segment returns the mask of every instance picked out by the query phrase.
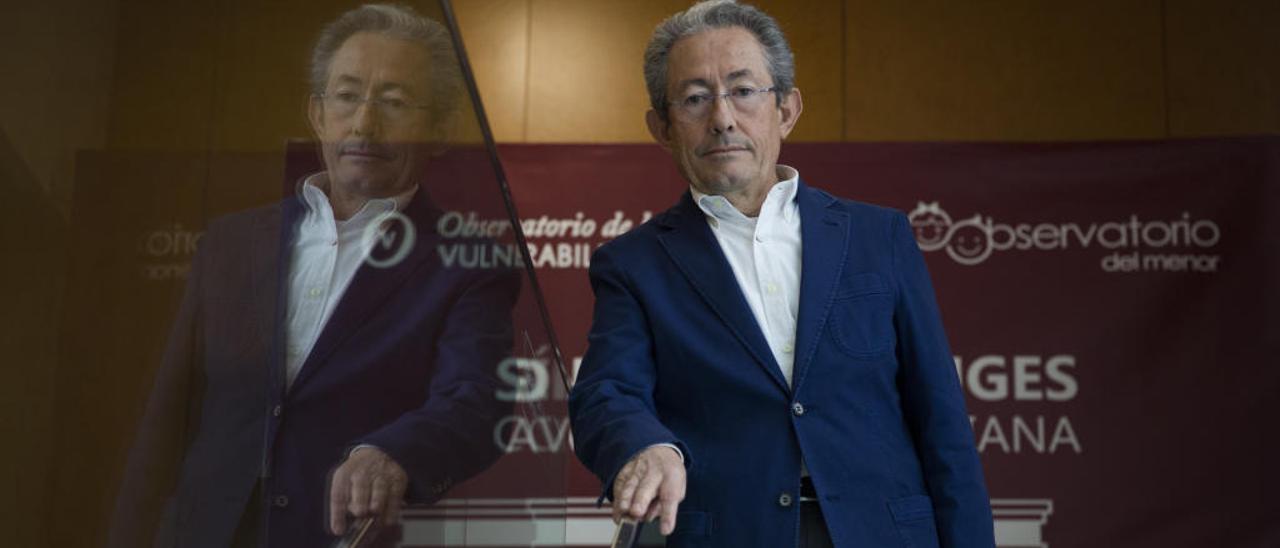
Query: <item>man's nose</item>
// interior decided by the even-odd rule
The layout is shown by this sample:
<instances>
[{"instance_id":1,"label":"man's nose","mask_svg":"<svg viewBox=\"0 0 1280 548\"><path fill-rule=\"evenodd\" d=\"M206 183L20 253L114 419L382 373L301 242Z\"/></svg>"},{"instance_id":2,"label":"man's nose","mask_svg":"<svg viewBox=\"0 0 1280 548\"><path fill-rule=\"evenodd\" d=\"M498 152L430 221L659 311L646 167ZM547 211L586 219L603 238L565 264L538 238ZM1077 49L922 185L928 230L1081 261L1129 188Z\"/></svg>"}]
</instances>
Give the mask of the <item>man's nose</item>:
<instances>
[{"instance_id":1,"label":"man's nose","mask_svg":"<svg viewBox=\"0 0 1280 548\"><path fill-rule=\"evenodd\" d=\"M711 107L711 112L709 113L711 128L714 134L719 134L733 131L736 124L735 116L736 112L732 103L726 96L718 96L713 99Z\"/></svg>"},{"instance_id":2,"label":"man's nose","mask_svg":"<svg viewBox=\"0 0 1280 548\"><path fill-rule=\"evenodd\" d=\"M379 128L380 120L380 113L375 110L377 108L372 100L366 100L359 106L353 114L352 127L353 132L359 135L363 135L368 136L376 134Z\"/></svg>"}]
</instances>

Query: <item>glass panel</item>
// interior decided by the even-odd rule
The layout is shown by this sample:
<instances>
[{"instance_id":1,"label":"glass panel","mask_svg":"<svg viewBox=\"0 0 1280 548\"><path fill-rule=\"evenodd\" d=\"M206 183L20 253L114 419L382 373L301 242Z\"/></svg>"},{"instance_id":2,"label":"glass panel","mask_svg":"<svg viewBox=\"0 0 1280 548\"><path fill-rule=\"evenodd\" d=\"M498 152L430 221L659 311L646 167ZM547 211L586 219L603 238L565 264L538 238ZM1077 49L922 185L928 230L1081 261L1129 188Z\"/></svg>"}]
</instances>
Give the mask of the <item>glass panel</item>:
<instances>
[{"instance_id":1,"label":"glass panel","mask_svg":"<svg viewBox=\"0 0 1280 548\"><path fill-rule=\"evenodd\" d=\"M37 7L5 8L24 29L14 37L26 47L0 60L16 81L1 94L0 159L5 254L29 266L5 270L4 354L14 360L4 392L6 436L13 444L1 463L18 496L2 513L16 517L10 541L24 546L329 546L341 539L329 533L334 500L409 502L394 525L371 525L360 546L540 546L565 544L567 451L546 451L569 444L563 367L527 257L516 219L445 2L410 2L411 8L365 7L350 2L208 0L199 2L79 3L81 15ZM338 510L350 532L366 522Z\"/></svg>"}]
</instances>

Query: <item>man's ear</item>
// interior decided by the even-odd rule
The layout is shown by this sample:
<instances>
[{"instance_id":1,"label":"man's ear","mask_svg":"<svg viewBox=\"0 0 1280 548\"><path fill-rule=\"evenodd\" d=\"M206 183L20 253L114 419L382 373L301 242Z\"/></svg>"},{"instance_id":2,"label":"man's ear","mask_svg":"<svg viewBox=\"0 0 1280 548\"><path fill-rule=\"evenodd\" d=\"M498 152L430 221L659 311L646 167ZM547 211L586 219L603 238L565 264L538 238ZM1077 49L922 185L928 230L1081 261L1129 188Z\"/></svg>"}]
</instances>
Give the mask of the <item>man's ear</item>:
<instances>
[{"instance_id":1,"label":"man's ear","mask_svg":"<svg viewBox=\"0 0 1280 548\"><path fill-rule=\"evenodd\" d=\"M663 120L656 110L651 109L646 112L645 118L646 124L651 135L658 144L669 152L671 148L669 134L669 122Z\"/></svg>"},{"instance_id":2,"label":"man's ear","mask_svg":"<svg viewBox=\"0 0 1280 548\"><path fill-rule=\"evenodd\" d=\"M317 95L311 94L308 99L308 118L314 135L318 138L322 135L323 123L323 99Z\"/></svg>"},{"instance_id":3,"label":"man's ear","mask_svg":"<svg viewBox=\"0 0 1280 548\"><path fill-rule=\"evenodd\" d=\"M786 96L782 98L779 109L781 114L780 125L781 134L783 138L787 137L794 127L803 109L802 97L799 88L793 88Z\"/></svg>"}]
</instances>

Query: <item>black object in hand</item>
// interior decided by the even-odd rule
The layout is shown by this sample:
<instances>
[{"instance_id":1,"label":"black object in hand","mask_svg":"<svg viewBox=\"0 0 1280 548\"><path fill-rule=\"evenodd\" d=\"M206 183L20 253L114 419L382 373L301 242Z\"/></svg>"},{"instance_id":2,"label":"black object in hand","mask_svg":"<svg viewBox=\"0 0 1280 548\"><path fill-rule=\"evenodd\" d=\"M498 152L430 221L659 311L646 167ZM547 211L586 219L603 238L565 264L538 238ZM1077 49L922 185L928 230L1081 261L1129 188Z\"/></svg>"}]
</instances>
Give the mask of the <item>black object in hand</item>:
<instances>
[{"instance_id":1,"label":"black object in hand","mask_svg":"<svg viewBox=\"0 0 1280 548\"><path fill-rule=\"evenodd\" d=\"M634 548L637 544L643 524L644 523L629 519L622 519L617 526L611 548Z\"/></svg>"},{"instance_id":2,"label":"black object in hand","mask_svg":"<svg viewBox=\"0 0 1280 548\"><path fill-rule=\"evenodd\" d=\"M341 539L334 544L332 548L358 548L368 545L375 535L373 530L376 517L366 517L358 520L349 527Z\"/></svg>"}]
</instances>

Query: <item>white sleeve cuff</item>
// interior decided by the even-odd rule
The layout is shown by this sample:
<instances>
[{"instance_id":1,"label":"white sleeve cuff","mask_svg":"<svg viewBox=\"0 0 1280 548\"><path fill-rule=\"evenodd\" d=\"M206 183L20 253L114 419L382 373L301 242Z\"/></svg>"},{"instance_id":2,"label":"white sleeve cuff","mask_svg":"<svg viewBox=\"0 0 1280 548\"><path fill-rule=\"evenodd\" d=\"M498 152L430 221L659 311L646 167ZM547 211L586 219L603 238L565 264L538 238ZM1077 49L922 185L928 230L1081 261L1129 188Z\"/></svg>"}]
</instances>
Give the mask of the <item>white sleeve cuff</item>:
<instances>
[{"instance_id":1,"label":"white sleeve cuff","mask_svg":"<svg viewBox=\"0 0 1280 548\"><path fill-rule=\"evenodd\" d=\"M677 446L673 444L669 443L657 443L648 447L668 447L675 451L680 458L682 465L685 459L683 454Z\"/></svg>"}]
</instances>

